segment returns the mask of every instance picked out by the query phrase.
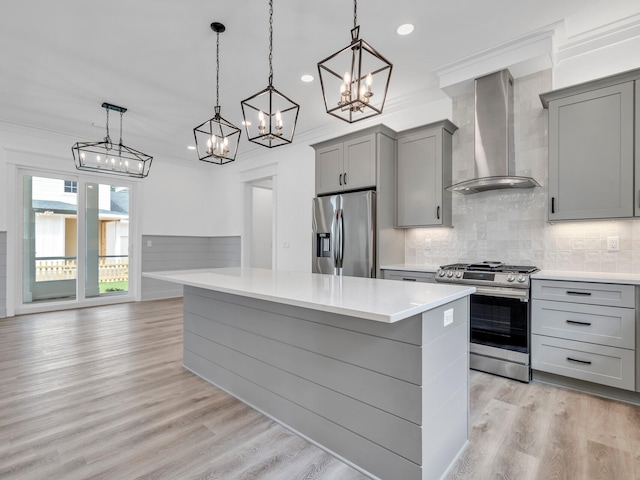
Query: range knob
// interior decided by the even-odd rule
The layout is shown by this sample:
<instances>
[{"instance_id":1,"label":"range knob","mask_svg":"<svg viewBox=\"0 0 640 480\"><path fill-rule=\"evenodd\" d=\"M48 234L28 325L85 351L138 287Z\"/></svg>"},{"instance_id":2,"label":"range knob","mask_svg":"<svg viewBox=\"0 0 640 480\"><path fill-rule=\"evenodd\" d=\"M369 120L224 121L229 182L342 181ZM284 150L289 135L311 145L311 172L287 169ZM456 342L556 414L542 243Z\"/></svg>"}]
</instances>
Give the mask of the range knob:
<instances>
[{"instance_id":1,"label":"range knob","mask_svg":"<svg viewBox=\"0 0 640 480\"><path fill-rule=\"evenodd\" d=\"M515 280L515 275L513 273L509 273L506 280L511 283L512 282Z\"/></svg>"},{"instance_id":2,"label":"range knob","mask_svg":"<svg viewBox=\"0 0 640 480\"><path fill-rule=\"evenodd\" d=\"M520 274L517 279L518 282L521 283L525 283L526 279L526 277L524 275Z\"/></svg>"},{"instance_id":3,"label":"range knob","mask_svg":"<svg viewBox=\"0 0 640 480\"><path fill-rule=\"evenodd\" d=\"M456 278L461 279L463 275L462 271L456 271L455 276Z\"/></svg>"},{"instance_id":4,"label":"range knob","mask_svg":"<svg viewBox=\"0 0 640 480\"><path fill-rule=\"evenodd\" d=\"M439 269L438 274L439 277L444 277L445 275L445 270L441 269Z\"/></svg>"},{"instance_id":5,"label":"range knob","mask_svg":"<svg viewBox=\"0 0 640 480\"><path fill-rule=\"evenodd\" d=\"M454 274L455 273L451 270L447 272L447 276L448 278L452 278Z\"/></svg>"}]
</instances>

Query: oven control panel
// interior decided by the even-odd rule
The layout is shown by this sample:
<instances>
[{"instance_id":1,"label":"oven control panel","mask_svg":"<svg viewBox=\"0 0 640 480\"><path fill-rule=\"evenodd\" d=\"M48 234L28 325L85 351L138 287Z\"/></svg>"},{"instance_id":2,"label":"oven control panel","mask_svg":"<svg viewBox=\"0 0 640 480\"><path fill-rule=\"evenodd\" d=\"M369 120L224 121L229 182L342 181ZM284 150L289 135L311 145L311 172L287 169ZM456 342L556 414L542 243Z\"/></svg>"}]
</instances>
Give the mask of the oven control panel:
<instances>
[{"instance_id":1,"label":"oven control panel","mask_svg":"<svg viewBox=\"0 0 640 480\"><path fill-rule=\"evenodd\" d=\"M435 281L440 282L457 283L462 284L479 285L506 286L514 288L530 288L530 275L516 272L497 272L471 271L459 269L449 269L439 268L436 274Z\"/></svg>"}]
</instances>

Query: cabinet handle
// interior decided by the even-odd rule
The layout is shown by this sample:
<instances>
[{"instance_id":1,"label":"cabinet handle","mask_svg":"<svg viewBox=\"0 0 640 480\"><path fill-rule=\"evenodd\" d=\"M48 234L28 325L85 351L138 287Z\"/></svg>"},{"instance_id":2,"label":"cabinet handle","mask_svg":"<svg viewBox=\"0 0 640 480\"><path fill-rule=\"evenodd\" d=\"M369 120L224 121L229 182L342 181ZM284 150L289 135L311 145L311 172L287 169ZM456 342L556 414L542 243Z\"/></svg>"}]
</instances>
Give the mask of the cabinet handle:
<instances>
[{"instance_id":1,"label":"cabinet handle","mask_svg":"<svg viewBox=\"0 0 640 480\"><path fill-rule=\"evenodd\" d=\"M578 363L587 365L591 365L592 363L591 361L587 361L576 359L569 357L567 357L568 362L569 361Z\"/></svg>"},{"instance_id":2,"label":"cabinet handle","mask_svg":"<svg viewBox=\"0 0 640 480\"><path fill-rule=\"evenodd\" d=\"M566 323L574 325L586 326L590 326L593 325L589 322L584 322L572 320L567 319L566 322Z\"/></svg>"},{"instance_id":3,"label":"cabinet handle","mask_svg":"<svg viewBox=\"0 0 640 480\"><path fill-rule=\"evenodd\" d=\"M440 206L437 206L437 209L436 214L438 221L440 218Z\"/></svg>"},{"instance_id":4,"label":"cabinet handle","mask_svg":"<svg viewBox=\"0 0 640 480\"><path fill-rule=\"evenodd\" d=\"M347 173L344 173L343 176L344 185L347 185Z\"/></svg>"},{"instance_id":5,"label":"cabinet handle","mask_svg":"<svg viewBox=\"0 0 640 480\"><path fill-rule=\"evenodd\" d=\"M555 197L552 197L551 200L551 213L554 214L555 212Z\"/></svg>"},{"instance_id":6,"label":"cabinet handle","mask_svg":"<svg viewBox=\"0 0 640 480\"><path fill-rule=\"evenodd\" d=\"M403 279L401 280L406 281L414 281L415 283L416 279L415 278L411 278L403 277Z\"/></svg>"},{"instance_id":7,"label":"cabinet handle","mask_svg":"<svg viewBox=\"0 0 640 480\"><path fill-rule=\"evenodd\" d=\"M592 293L590 292L576 291L566 291L567 296L568 295L581 296L591 296Z\"/></svg>"},{"instance_id":8,"label":"cabinet handle","mask_svg":"<svg viewBox=\"0 0 640 480\"><path fill-rule=\"evenodd\" d=\"M339 177L339 185L341 186L343 185L342 178L343 174L340 174Z\"/></svg>"}]
</instances>

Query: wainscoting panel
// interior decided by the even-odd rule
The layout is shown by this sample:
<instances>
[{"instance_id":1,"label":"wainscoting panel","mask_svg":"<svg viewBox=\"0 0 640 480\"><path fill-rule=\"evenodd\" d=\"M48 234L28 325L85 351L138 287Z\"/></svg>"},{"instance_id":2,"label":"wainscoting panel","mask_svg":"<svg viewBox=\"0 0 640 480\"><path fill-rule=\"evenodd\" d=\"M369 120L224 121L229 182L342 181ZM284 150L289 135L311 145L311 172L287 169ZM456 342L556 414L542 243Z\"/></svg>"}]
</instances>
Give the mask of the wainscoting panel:
<instances>
[{"instance_id":1,"label":"wainscoting panel","mask_svg":"<svg viewBox=\"0 0 640 480\"><path fill-rule=\"evenodd\" d=\"M200 268L215 268L240 266L241 258L241 236L221 237L167 236L161 235L142 235L142 272L177 270ZM148 278L142 276L141 300L147 300L178 297L183 296L183 287L180 285Z\"/></svg>"},{"instance_id":2,"label":"wainscoting panel","mask_svg":"<svg viewBox=\"0 0 640 480\"><path fill-rule=\"evenodd\" d=\"M0 318L6 317L6 301L7 281L6 277L7 253L7 236L6 232L0 232Z\"/></svg>"}]
</instances>

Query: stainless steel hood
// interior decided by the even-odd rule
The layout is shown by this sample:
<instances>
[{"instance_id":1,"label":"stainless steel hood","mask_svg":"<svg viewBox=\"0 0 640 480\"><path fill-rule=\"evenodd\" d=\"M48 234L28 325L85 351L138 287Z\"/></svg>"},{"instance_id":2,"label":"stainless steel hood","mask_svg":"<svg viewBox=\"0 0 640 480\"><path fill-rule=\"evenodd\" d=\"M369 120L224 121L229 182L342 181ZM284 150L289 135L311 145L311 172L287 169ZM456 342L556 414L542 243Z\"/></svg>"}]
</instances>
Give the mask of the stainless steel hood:
<instances>
[{"instance_id":1,"label":"stainless steel hood","mask_svg":"<svg viewBox=\"0 0 640 480\"><path fill-rule=\"evenodd\" d=\"M464 194L471 194L491 190L513 188L529 188L540 186L533 178L515 175L514 149L513 106L513 79L508 69L475 79L475 178L449 186L447 190Z\"/></svg>"}]
</instances>

